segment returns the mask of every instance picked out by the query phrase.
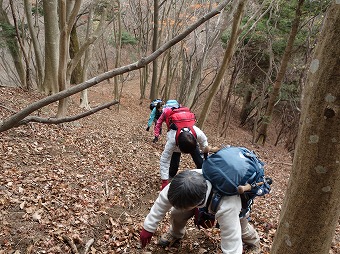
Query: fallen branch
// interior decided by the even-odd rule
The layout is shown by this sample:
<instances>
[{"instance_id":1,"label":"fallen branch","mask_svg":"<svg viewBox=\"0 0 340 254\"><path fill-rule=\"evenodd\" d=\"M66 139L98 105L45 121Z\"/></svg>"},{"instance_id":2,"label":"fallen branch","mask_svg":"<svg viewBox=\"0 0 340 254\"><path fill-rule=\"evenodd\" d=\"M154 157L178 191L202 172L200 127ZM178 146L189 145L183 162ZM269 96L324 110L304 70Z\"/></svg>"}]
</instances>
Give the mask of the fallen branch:
<instances>
[{"instance_id":1,"label":"fallen branch","mask_svg":"<svg viewBox=\"0 0 340 254\"><path fill-rule=\"evenodd\" d=\"M109 193L109 189L107 181L105 181L105 188L104 189L105 195L108 199Z\"/></svg>"},{"instance_id":2,"label":"fallen branch","mask_svg":"<svg viewBox=\"0 0 340 254\"><path fill-rule=\"evenodd\" d=\"M293 164L292 163L288 163L275 161L272 161L267 164L280 164L288 166L292 166Z\"/></svg>"},{"instance_id":3,"label":"fallen branch","mask_svg":"<svg viewBox=\"0 0 340 254\"><path fill-rule=\"evenodd\" d=\"M108 108L108 110L111 106L120 103L117 101L112 101L112 102L104 104L100 106L93 108L90 110L74 116L62 118L44 118L36 116L29 116L18 122L15 126L16 127L30 122L34 122L46 124L58 124L67 122L71 122L85 117L89 115L93 114L103 109Z\"/></svg>"}]
</instances>

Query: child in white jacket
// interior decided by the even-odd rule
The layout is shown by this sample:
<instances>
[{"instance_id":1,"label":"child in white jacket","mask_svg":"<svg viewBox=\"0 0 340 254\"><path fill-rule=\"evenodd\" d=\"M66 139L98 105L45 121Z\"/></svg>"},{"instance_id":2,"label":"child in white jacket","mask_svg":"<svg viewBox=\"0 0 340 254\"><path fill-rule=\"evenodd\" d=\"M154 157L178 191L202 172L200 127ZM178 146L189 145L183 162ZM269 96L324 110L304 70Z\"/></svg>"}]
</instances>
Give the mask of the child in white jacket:
<instances>
[{"instance_id":1,"label":"child in white jacket","mask_svg":"<svg viewBox=\"0 0 340 254\"><path fill-rule=\"evenodd\" d=\"M160 193L145 220L143 229L140 235L140 239L143 247L150 242L151 238L156 230L159 223L170 209L171 211L170 219L171 223L169 231L160 237L158 244L162 246L168 246L172 244L176 241L184 237L185 233L185 227L188 220L193 217L197 208L209 206L207 203L209 195L212 190L212 186L210 182L205 179L202 174L202 170L186 170L176 175L171 182ZM223 196L217 210L215 217L219 224L221 237L221 248L224 254L242 254L243 248L243 243L253 247L252 253L259 253L259 244L260 240L256 231L248 222L247 218L239 218L241 207L241 199L239 195L232 196Z\"/></svg>"}]
</instances>

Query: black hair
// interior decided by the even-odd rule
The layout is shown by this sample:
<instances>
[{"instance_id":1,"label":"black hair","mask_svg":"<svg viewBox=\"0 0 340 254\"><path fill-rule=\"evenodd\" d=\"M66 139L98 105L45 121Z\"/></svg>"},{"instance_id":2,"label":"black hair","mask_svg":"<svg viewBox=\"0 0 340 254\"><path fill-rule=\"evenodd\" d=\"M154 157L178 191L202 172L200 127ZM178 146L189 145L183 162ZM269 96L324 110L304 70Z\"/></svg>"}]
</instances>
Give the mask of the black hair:
<instances>
[{"instance_id":1,"label":"black hair","mask_svg":"<svg viewBox=\"0 0 340 254\"><path fill-rule=\"evenodd\" d=\"M196 139L193 134L189 131L187 130L185 130L181 132L178 137L178 146L181 152L184 153L192 153L196 149L197 143Z\"/></svg>"},{"instance_id":2,"label":"black hair","mask_svg":"<svg viewBox=\"0 0 340 254\"><path fill-rule=\"evenodd\" d=\"M202 174L195 171L190 170L186 170L181 172L174 177L171 182L169 187L168 194L168 198L171 205L177 209L185 209L197 206L203 202L205 198L207 189L207 184L205 179Z\"/></svg>"},{"instance_id":3,"label":"black hair","mask_svg":"<svg viewBox=\"0 0 340 254\"><path fill-rule=\"evenodd\" d=\"M160 109L164 104L163 102L158 102L156 106L156 109Z\"/></svg>"}]
</instances>

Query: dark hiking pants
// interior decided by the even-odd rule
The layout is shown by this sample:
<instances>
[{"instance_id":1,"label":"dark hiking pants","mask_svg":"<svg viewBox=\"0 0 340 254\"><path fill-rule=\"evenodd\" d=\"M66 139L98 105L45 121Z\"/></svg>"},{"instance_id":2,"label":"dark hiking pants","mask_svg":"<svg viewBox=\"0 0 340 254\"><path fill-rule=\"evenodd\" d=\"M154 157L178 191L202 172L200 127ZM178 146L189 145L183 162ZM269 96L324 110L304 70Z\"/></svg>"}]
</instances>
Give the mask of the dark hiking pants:
<instances>
[{"instance_id":1,"label":"dark hiking pants","mask_svg":"<svg viewBox=\"0 0 340 254\"><path fill-rule=\"evenodd\" d=\"M173 152L170 163L169 171L169 175L171 179L172 178L177 174L179 167L180 160L181 154L180 152ZM203 160L202 155L201 157L200 151L198 146L196 146L196 148L191 154L191 156L195 164L197 169L201 169L202 168Z\"/></svg>"}]
</instances>

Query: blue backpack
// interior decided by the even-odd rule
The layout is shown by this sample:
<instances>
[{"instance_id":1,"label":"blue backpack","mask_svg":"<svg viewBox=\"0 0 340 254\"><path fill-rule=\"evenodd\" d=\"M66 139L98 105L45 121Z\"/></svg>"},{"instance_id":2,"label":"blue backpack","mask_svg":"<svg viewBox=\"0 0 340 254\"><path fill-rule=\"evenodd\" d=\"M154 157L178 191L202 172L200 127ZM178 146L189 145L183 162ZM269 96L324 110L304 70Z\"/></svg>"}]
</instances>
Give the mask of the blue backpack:
<instances>
[{"instance_id":1,"label":"blue backpack","mask_svg":"<svg viewBox=\"0 0 340 254\"><path fill-rule=\"evenodd\" d=\"M240 217L244 216L249 211L250 211L253 200L256 196L262 196L270 192L271 179L264 176L264 163L258 159L255 153L243 147L238 147L228 146L207 157L202 166L203 176L212 183L214 191L210 205L210 209L214 214L218 207L219 202L222 196L240 195L242 202L242 209Z\"/></svg>"}]
</instances>

